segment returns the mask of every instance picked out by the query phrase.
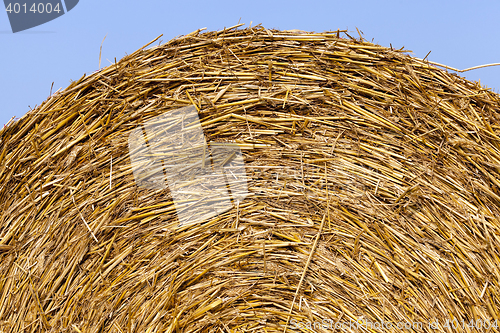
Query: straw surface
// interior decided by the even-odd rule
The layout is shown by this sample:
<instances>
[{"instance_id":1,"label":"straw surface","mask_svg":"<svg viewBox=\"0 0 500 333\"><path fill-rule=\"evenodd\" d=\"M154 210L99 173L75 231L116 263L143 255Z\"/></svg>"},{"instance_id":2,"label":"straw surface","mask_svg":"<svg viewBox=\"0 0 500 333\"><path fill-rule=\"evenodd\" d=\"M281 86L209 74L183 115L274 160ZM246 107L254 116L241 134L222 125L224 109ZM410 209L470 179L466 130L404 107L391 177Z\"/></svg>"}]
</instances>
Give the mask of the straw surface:
<instances>
[{"instance_id":1,"label":"straw surface","mask_svg":"<svg viewBox=\"0 0 500 333\"><path fill-rule=\"evenodd\" d=\"M0 132L0 332L279 332L294 331L300 322L303 331L328 332L331 328L306 326L326 320L403 323L424 322L415 332L484 331L465 324L500 320L500 205L500 95L405 53L352 38L342 31L320 33L268 30L260 26L239 30L237 26L217 32L195 32L154 47L144 48L91 75L82 77ZM128 134L152 118L189 105L196 106L207 142L237 143L243 153L250 195L233 209L198 224L178 227L176 210L169 189L149 190L136 186L128 149ZM460 323L456 330L446 326L446 319ZM378 331L371 327L346 331ZM436 330L428 327L429 321L437 322Z\"/></svg>"}]
</instances>

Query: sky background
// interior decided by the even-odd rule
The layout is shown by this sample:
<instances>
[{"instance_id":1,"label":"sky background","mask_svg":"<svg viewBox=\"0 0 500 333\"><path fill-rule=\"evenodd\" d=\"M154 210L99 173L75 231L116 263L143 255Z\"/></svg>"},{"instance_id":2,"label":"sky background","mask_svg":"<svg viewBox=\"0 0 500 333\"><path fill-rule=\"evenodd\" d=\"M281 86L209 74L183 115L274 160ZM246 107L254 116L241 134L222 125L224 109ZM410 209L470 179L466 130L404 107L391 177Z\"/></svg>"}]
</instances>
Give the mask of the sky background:
<instances>
[{"instance_id":1,"label":"sky background","mask_svg":"<svg viewBox=\"0 0 500 333\"><path fill-rule=\"evenodd\" d=\"M261 23L265 28L292 29L321 32L327 30L348 29L353 37L358 37L356 27L364 33L364 38L382 46L408 49L413 51L412 55L422 58L430 51L429 60L460 69L491 63L500 63L500 1L333 1L235 1L176 1L80 0L79 4L68 13L46 24L18 33L12 33L6 11L0 11L0 127L14 117L21 117L30 109L42 103L49 95L54 81L53 92L69 85L72 80L77 80L85 73L91 73L99 68L99 51L103 37L101 68L132 52L162 34L163 42L205 27L209 30L220 30L240 22L255 25ZM460 74L470 80L477 81L498 93L500 89L500 67L489 67Z\"/></svg>"}]
</instances>

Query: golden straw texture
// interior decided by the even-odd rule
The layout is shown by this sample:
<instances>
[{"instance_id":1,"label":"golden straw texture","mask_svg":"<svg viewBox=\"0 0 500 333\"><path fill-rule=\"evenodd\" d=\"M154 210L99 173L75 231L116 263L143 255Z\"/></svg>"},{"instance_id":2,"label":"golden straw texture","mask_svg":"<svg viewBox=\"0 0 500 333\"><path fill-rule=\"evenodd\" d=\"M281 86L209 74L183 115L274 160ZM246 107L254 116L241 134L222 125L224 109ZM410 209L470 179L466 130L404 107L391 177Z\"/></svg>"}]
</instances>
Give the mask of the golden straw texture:
<instances>
[{"instance_id":1,"label":"golden straw texture","mask_svg":"<svg viewBox=\"0 0 500 333\"><path fill-rule=\"evenodd\" d=\"M425 322L418 332L452 332L445 320L458 320L457 333L478 331L461 323L500 320L500 95L405 53L349 37L346 31L318 33L270 30L260 26L238 30L238 25L218 32L195 32L160 45L144 47L102 70L79 79L0 132L0 333L35 332L275 332L296 331L297 322L303 324L302 332L328 332L332 329L317 326L309 329L306 324L324 321ZM175 207L168 189L149 190L136 186L127 144L129 133L152 118L192 104L196 107L207 142L236 143L243 153L250 195L234 208L198 224L178 227ZM437 319L437 330L426 324Z\"/></svg>"}]
</instances>

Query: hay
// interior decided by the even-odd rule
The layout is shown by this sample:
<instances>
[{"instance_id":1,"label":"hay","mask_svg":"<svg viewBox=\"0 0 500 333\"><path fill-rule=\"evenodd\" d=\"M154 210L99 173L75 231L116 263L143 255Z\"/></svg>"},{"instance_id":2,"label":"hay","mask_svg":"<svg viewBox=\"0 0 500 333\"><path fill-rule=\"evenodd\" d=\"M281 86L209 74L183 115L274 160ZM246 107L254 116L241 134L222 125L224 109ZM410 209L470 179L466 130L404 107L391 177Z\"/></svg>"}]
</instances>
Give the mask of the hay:
<instances>
[{"instance_id":1,"label":"hay","mask_svg":"<svg viewBox=\"0 0 500 333\"><path fill-rule=\"evenodd\" d=\"M345 31L314 33L268 30L260 26L239 30L237 26L218 32L195 32L154 47L143 48L94 74L80 78L0 133L0 332L280 332L294 330L302 322L304 331L333 331L328 328L306 326L326 320L403 323L422 322L424 332L451 332L445 321L456 319L460 331L475 331L474 327L462 329L462 324L499 319L500 246L500 98L496 93L398 50L394 50L349 37ZM196 107L207 143L236 143L244 156L249 195L229 210L193 225L179 225L174 202L168 188L150 189L136 185L127 142L130 133L154 118L187 106ZM427 326L430 320L438 324L436 331Z\"/></svg>"}]
</instances>

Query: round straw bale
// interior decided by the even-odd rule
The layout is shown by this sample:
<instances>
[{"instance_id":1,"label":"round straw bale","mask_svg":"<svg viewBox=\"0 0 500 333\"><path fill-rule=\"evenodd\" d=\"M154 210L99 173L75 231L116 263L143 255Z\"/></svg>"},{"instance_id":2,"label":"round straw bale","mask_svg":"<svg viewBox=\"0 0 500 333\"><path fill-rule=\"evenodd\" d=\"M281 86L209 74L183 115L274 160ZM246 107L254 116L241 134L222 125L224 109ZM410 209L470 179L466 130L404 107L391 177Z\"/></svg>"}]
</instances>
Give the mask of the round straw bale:
<instances>
[{"instance_id":1,"label":"round straw bale","mask_svg":"<svg viewBox=\"0 0 500 333\"><path fill-rule=\"evenodd\" d=\"M404 326L420 332L450 331L453 319L459 330L475 331L478 325L494 326L499 317L500 247L500 95L409 54L350 37L346 31L315 33L269 30L259 26L245 29L234 27L216 32L196 32L153 47L151 43L111 65L74 82L0 132L0 332L238 332L331 331L343 323L345 331L372 330L398 331Z\"/></svg>"}]
</instances>

